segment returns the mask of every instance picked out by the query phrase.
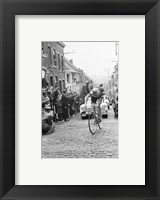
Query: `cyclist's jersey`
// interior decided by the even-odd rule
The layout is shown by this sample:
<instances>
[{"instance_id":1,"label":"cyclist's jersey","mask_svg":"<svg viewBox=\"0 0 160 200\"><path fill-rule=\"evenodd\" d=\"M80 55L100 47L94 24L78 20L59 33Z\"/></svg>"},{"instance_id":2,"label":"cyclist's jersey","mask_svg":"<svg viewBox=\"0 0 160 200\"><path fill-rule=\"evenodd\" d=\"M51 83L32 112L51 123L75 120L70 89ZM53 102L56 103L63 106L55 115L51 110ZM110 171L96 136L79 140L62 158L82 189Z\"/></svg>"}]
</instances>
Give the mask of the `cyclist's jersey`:
<instances>
[{"instance_id":1,"label":"cyclist's jersey","mask_svg":"<svg viewBox=\"0 0 160 200\"><path fill-rule=\"evenodd\" d=\"M98 91L100 89L97 88L93 88L95 89L91 90L90 94L91 98L91 103L96 103L97 100L101 98L104 94L104 93L99 94Z\"/></svg>"}]
</instances>

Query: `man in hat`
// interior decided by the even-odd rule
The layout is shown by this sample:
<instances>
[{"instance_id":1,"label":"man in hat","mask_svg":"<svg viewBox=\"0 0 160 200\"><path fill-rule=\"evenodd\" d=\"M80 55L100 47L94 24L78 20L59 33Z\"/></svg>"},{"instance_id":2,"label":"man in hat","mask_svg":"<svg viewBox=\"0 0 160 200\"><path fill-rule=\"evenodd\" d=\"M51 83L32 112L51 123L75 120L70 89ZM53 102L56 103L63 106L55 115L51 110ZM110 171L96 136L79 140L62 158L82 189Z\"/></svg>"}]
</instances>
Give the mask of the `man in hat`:
<instances>
[{"instance_id":1,"label":"man in hat","mask_svg":"<svg viewBox=\"0 0 160 200\"><path fill-rule=\"evenodd\" d=\"M49 134L54 132L54 125L52 120L53 114L51 110L51 107L48 105L45 106L45 108L42 104L42 112L43 110L42 115L42 134Z\"/></svg>"}]
</instances>

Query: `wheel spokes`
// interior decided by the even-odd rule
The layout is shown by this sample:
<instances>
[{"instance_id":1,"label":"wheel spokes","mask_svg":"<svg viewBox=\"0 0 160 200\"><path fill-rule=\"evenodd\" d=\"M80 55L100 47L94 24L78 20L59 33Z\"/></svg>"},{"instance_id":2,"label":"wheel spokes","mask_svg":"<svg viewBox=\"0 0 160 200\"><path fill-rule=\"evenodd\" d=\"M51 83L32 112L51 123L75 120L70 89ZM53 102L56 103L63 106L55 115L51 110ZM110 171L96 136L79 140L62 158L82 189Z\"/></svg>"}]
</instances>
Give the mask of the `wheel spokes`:
<instances>
[{"instance_id":1,"label":"wheel spokes","mask_svg":"<svg viewBox=\"0 0 160 200\"><path fill-rule=\"evenodd\" d=\"M92 134L96 134L95 133L97 129L97 124L96 119L94 114L93 113L89 115L89 122L88 120L89 125L89 129Z\"/></svg>"}]
</instances>

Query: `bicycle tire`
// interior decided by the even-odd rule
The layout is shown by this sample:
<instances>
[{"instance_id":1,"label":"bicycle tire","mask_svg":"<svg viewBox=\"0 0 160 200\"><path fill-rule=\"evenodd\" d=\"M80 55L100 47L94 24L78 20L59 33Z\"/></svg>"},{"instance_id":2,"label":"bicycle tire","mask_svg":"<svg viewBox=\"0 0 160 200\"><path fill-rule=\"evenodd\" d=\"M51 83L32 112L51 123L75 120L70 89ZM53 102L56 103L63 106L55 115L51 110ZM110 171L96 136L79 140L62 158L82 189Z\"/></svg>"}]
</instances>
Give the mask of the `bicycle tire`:
<instances>
[{"instance_id":1,"label":"bicycle tire","mask_svg":"<svg viewBox=\"0 0 160 200\"><path fill-rule=\"evenodd\" d=\"M102 129L102 121L103 119L101 115L101 122L98 121L98 124L97 122L99 129Z\"/></svg>"},{"instance_id":2,"label":"bicycle tire","mask_svg":"<svg viewBox=\"0 0 160 200\"><path fill-rule=\"evenodd\" d=\"M98 125L99 129L102 129L102 121L97 123L99 124ZM101 118L101 120L102 120L102 119Z\"/></svg>"},{"instance_id":3,"label":"bicycle tire","mask_svg":"<svg viewBox=\"0 0 160 200\"><path fill-rule=\"evenodd\" d=\"M90 121L93 120L95 121L96 120L95 117L95 113L90 113L88 116L88 126L91 134L94 135L96 133L97 129L97 123L95 122ZM92 124L95 128L96 129L92 129Z\"/></svg>"}]
</instances>

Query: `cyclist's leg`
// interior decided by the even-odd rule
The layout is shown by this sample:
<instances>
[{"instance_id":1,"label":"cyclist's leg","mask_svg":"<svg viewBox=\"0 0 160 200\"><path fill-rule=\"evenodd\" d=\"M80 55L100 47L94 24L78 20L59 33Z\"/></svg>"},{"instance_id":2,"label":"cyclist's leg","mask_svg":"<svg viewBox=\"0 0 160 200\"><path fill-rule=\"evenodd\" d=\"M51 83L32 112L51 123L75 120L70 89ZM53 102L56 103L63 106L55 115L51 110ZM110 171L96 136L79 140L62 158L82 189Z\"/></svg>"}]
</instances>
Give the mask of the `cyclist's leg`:
<instances>
[{"instance_id":1,"label":"cyclist's leg","mask_svg":"<svg viewBox=\"0 0 160 200\"><path fill-rule=\"evenodd\" d=\"M96 98L92 97L91 98L91 105L94 113L96 113Z\"/></svg>"},{"instance_id":2,"label":"cyclist's leg","mask_svg":"<svg viewBox=\"0 0 160 200\"><path fill-rule=\"evenodd\" d=\"M97 108L98 110L98 126L101 130L102 128L102 119L101 106L100 108L101 102L98 102Z\"/></svg>"},{"instance_id":3,"label":"cyclist's leg","mask_svg":"<svg viewBox=\"0 0 160 200\"><path fill-rule=\"evenodd\" d=\"M96 107L95 103L90 104L92 105L93 112L96 113Z\"/></svg>"},{"instance_id":4,"label":"cyclist's leg","mask_svg":"<svg viewBox=\"0 0 160 200\"><path fill-rule=\"evenodd\" d=\"M96 114L96 104L92 102L91 104L92 106L92 108L94 115L93 115L95 118ZM96 117L94 122L95 124L96 122Z\"/></svg>"},{"instance_id":5,"label":"cyclist's leg","mask_svg":"<svg viewBox=\"0 0 160 200\"><path fill-rule=\"evenodd\" d=\"M102 117L101 113L101 109L100 104L101 106L101 101L99 99L97 102L98 117L98 119L102 120L101 119Z\"/></svg>"}]
</instances>

